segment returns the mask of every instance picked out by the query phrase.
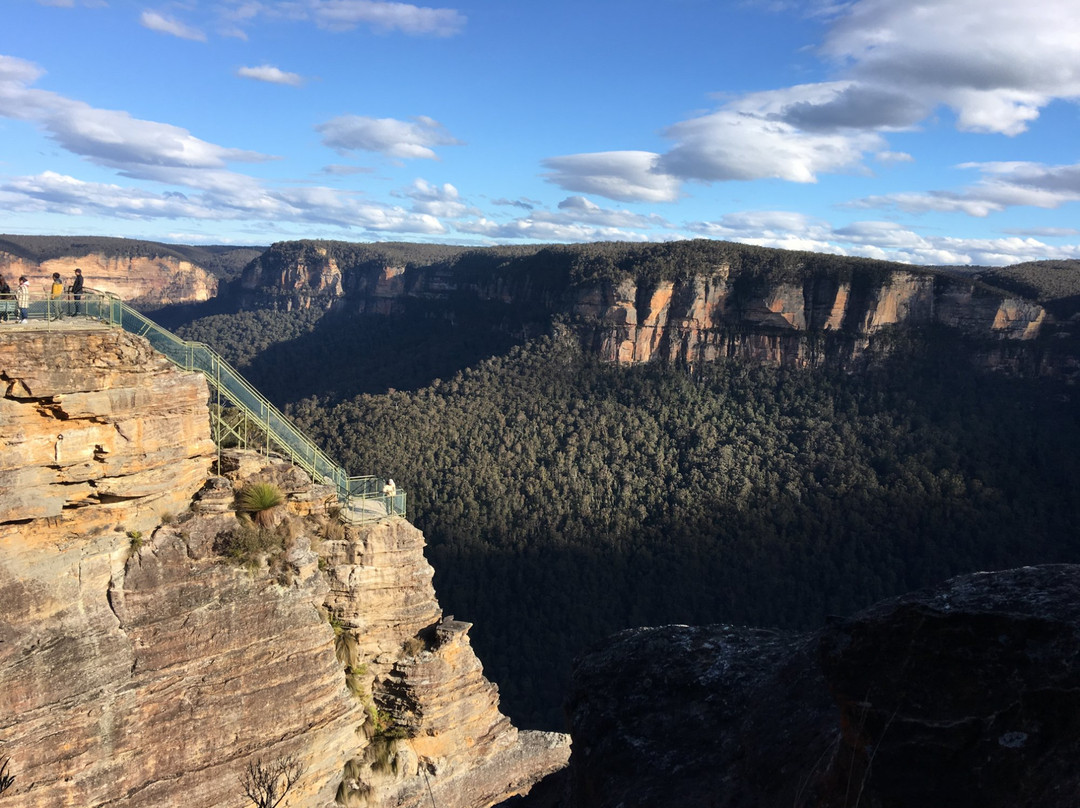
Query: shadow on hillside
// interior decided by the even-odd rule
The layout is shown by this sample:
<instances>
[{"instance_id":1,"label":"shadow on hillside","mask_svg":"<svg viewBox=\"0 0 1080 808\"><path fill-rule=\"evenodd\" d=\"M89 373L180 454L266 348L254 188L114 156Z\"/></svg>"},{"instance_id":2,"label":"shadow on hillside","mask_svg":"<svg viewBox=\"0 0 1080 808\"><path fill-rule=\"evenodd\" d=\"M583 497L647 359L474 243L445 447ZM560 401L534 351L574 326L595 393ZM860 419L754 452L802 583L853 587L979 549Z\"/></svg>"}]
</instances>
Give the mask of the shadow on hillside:
<instances>
[{"instance_id":1,"label":"shadow on hillside","mask_svg":"<svg viewBox=\"0 0 1080 808\"><path fill-rule=\"evenodd\" d=\"M215 315L236 313L235 301L227 296L219 296L203 302L171 304L162 306L155 306L135 303L134 307L141 313L152 319L155 323L169 330L174 331L199 319Z\"/></svg>"},{"instance_id":2,"label":"shadow on hillside","mask_svg":"<svg viewBox=\"0 0 1080 808\"><path fill-rule=\"evenodd\" d=\"M314 395L332 404L363 394L382 394L392 389L414 390L426 387L435 379L449 378L461 370L490 357L503 354L532 334L524 331L511 335L503 323L480 317L459 317L452 321L442 318L414 318L362 315L329 314L321 318L313 330L297 338L267 347L243 371L248 380L280 407Z\"/></svg>"}]
</instances>

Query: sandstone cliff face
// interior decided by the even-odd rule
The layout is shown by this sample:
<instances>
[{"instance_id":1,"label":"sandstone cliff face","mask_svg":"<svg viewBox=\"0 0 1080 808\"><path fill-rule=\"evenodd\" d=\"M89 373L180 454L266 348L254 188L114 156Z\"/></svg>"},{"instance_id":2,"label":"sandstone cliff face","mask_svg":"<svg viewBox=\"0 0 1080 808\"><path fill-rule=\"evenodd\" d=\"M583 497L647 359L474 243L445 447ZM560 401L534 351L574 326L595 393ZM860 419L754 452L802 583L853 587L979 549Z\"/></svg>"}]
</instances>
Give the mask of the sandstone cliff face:
<instances>
[{"instance_id":1,"label":"sandstone cliff face","mask_svg":"<svg viewBox=\"0 0 1080 808\"><path fill-rule=\"evenodd\" d=\"M957 806L961 808L1071 807L1080 799L1078 700L1080 689L1080 566L1054 565L959 577L934 588L891 600L813 634L800 635L722 626L637 629L621 633L577 663L569 702L574 748L562 805L574 808L620 806L827 808Z\"/></svg>"},{"instance_id":2,"label":"sandstone cliff face","mask_svg":"<svg viewBox=\"0 0 1080 808\"><path fill-rule=\"evenodd\" d=\"M27 520L53 519L53 528L76 522L79 532L109 528L121 522L127 529L144 529L156 524L160 514L182 510L204 481L214 447L210 440L206 382L196 374L183 374L141 340L105 328L47 331L9 326L0 333L0 382L5 396L0 399L0 528ZM33 521L19 529L23 541L54 532Z\"/></svg>"},{"instance_id":3,"label":"sandstone cliff face","mask_svg":"<svg viewBox=\"0 0 1080 808\"><path fill-rule=\"evenodd\" d=\"M200 266L173 256L135 257L108 256L98 253L75 257L67 256L41 262L31 261L0 251L0 271L14 287L13 279L25 274L30 280L32 289L36 289L48 282L54 272L59 272L66 286L73 281L75 267L81 268L88 288L114 293L128 302L162 304L199 302L211 299L218 294L218 280Z\"/></svg>"},{"instance_id":4,"label":"sandstone cliff face","mask_svg":"<svg viewBox=\"0 0 1080 808\"><path fill-rule=\"evenodd\" d=\"M964 281L923 273L893 272L884 284L852 289L852 282L813 277L800 285L789 283L744 289L721 271L711 277L698 276L684 282L665 281L642 288L630 281L586 290L576 301L572 312L583 320L578 327L601 358L622 363L663 361L692 363L734 356L801 366L823 363L826 343L842 351L845 359L856 358L867 349L875 334L890 326L915 327L940 324L954 327L969 336L1027 340L1036 336L1046 314L1037 304L997 294Z\"/></svg>"},{"instance_id":5,"label":"sandstone cliff face","mask_svg":"<svg viewBox=\"0 0 1080 808\"><path fill-rule=\"evenodd\" d=\"M248 763L294 755L306 768L290 797L292 805L427 805L433 792L442 806L479 808L528 789L535 779L564 765L569 752L566 737L517 732L499 712L495 687L485 680L462 625L442 618L431 584L432 570L423 557L423 535L401 518L366 526L340 525L326 509L334 494L283 463L227 452L219 477L207 477L211 459L205 385L200 376L177 371L138 338L104 328L77 332L0 331L0 418L0 758L8 757L15 782L2 799L29 808L186 805L192 808L245 805L239 779ZM233 495L250 480L274 481L288 496L277 522L285 550L249 570L223 560L216 548L239 527ZM347 670L329 618L354 640Z\"/></svg>"},{"instance_id":6,"label":"sandstone cliff face","mask_svg":"<svg viewBox=\"0 0 1080 808\"><path fill-rule=\"evenodd\" d=\"M245 268L242 284L249 302L307 306L315 300L359 312L406 315L417 301L441 301L446 317L458 306L498 303L516 312L515 320L562 315L576 329L586 347L608 361L627 363L656 361L694 363L736 357L801 366L858 359L881 331L894 327L948 326L974 338L1027 340L1037 336L1046 314L1040 306L961 278L922 270L856 268L831 272L816 270L800 280L765 281L746 268L739 274L723 263L688 273L683 280L640 282L631 279L574 284L537 266L507 259L499 268L468 271L450 263L403 266L368 258L355 264L344 264L325 247L307 243L277 244Z\"/></svg>"}]
</instances>

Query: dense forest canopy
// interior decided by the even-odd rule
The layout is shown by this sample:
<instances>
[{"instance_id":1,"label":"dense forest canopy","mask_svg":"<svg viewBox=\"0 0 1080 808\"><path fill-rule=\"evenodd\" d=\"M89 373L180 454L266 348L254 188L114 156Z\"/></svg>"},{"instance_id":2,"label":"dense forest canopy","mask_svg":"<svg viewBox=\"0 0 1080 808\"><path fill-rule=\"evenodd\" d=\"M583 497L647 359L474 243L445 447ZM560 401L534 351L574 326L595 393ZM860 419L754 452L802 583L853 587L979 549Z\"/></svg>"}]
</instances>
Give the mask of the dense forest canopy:
<instances>
[{"instance_id":1,"label":"dense forest canopy","mask_svg":"<svg viewBox=\"0 0 1080 808\"><path fill-rule=\"evenodd\" d=\"M584 353L570 331L555 321L547 334L514 333L481 307L447 313L421 307L401 318L316 311L249 312L194 321L181 333L213 344L352 472L393 476L409 494L410 517L425 533L444 610L476 624L470 634L489 674L501 687L505 709L521 725L560 729L562 689L574 654L612 631L635 625L724 622L802 628L961 572L1080 559L1080 413L1073 388L1060 381L979 371L975 360L989 348L942 326L880 334L874 342L887 347L862 373L785 369L730 360L687 368L606 365ZM763 264L750 262L757 248L678 243L671 245L580 245L498 256L454 247L437 259L479 273L536 262L552 283L605 277L664 277L686 261L746 260L741 277L755 283L850 271L853 283L870 282L891 267L880 262L762 251ZM1069 289L1035 284L1024 267L988 280L1028 278L1027 294L1068 296Z\"/></svg>"},{"instance_id":2,"label":"dense forest canopy","mask_svg":"<svg viewBox=\"0 0 1080 808\"><path fill-rule=\"evenodd\" d=\"M297 421L356 473L373 471L395 477L410 492L411 516L428 537L440 600L446 610L476 623L473 643L503 691L507 710L526 725L557 727L561 687L572 657L588 643L622 627L647 624L731 622L801 628L960 572L1052 561L1080 561L1080 539L1074 527L1080 515L1080 421L1071 398L1044 383L972 372L949 334L935 334L863 375L787 370L727 361L694 372L658 366L627 368L600 364L581 354L573 340L548 336L414 392L364 395L336 406L311 398L292 408Z\"/></svg>"},{"instance_id":3,"label":"dense forest canopy","mask_svg":"<svg viewBox=\"0 0 1080 808\"><path fill-rule=\"evenodd\" d=\"M1059 318L1066 318L1080 312L1080 260L1049 260L1018 264L1007 267L981 270L975 276L994 286L1039 302L1052 314Z\"/></svg>"},{"instance_id":4,"label":"dense forest canopy","mask_svg":"<svg viewBox=\"0 0 1080 808\"><path fill-rule=\"evenodd\" d=\"M263 393L280 406L313 396L338 402L362 393L381 393L393 388L416 389L428 385L433 379L448 377L480 360L503 353L522 340L522 334L507 333L498 317L489 317L484 308L462 313L452 321L440 316L419 316L412 320L371 315L359 317L312 307L288 312L267 309L203 317L175 329L180 337L209 344Z\"/></svg>"}]
</instances>

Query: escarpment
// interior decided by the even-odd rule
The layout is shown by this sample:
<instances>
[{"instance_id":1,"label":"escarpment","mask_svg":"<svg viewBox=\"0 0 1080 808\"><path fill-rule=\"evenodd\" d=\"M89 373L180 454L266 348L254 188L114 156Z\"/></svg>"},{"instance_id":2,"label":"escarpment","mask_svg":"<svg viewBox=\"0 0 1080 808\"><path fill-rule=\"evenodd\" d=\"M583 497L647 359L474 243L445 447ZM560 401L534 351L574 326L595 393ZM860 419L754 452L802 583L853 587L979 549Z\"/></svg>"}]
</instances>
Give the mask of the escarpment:
<instances>
[{"instance_id":1,"label":"escarpment","mask_svg":"<svg viewBox=\"0 0 1080 808\"><path fill-rule=\"evenodd\" d=\"M478 307L515 325L560 317L576 331L585 347L607 361L626 363L661 361L692 364L731 356L798 366L858 360L879 336L894 330L942 326L976 340L1030 340L1037 336L1047 315L1038 304L957 275L885 262L774 251L708 242L640 247L628 258L618 258L631 247L609 246L614 256L593 256L587 248L535 249L519 254L460 249L450 256L401 255L372 246L322 242L292 242L275 245L245 268L241 284L248 303L293 306L326 305L363 313L429 315L435 303L443 317Z\"/></svg>"},{"instance_id":2,"label":"escarpment","mask_svg":"<svg viewBox=\"0 0 1080 808\"><path fill-rule=\"evenodd\" d=\"M175 256L118 256L96 253L77 256L64 256L41 261L15 256L0 250L0 270L9 280L24 275L31 279L33 289L36 278L43 285L57 271L66 284L71 284L76 267L81 268L87 287L115 294L129 302L159 305L208 301L218 294L218 280L203 268L194 263Z\"/></svg>"},{"instance_id":3,"label":"escarpment","mask_svg":"<svg viewBox=\"0 0 1080 808\"><path fill-rule=\"evenodd\" d=\"M0 330L0 417L0 757L15 780L2 799L21 808L109 806L241 806L247 804L241 781L249 766L295 760L303 769L288 799L296 806L428 805L434 793L440 806L486 806L526 791L536 779L564 765L570 751L562 735L520 732L499 712L497 688L486 680L467 638L468 625L441 614L423 553L424 536L401 517L363 526L341 523L333 492L284 462L229 450L219 457L210 439L206 384L200 376L173 368L141 339L100 325L73 331ZM252 482L270 482L285 498L262 526L237 512L236 493Z\"/></svg>"}]
</instances>

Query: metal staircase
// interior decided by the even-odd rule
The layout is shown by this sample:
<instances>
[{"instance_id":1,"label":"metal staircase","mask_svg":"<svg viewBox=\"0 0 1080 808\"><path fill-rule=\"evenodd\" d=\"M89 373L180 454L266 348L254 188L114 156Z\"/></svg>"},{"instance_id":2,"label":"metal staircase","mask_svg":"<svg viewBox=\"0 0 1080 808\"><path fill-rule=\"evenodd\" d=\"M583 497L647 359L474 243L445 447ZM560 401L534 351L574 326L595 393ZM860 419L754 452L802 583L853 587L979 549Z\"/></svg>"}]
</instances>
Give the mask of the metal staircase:
<instances>
[{"instance_id":1,"label":"metal staircase","mask_svg":"<svg viewBox=\"0 0 1080 808\"><path fill-rule=\"evenodd\" d=\"M86 294L87 310L113 325L144 338L157 350L181 369L200 372L205 376L212 395L210 410L213 440L220 450L226 444L257 450L267 455L278 454L307 472L316 483L334 485L342 507L341 515L348 522L376 521L393 515L406 516L406 492L386 489L385 481L374 476L349 476L343 468L335 463L285 416L208 345L184 341L126 304L113 294Z\"/></svg>"}]
</instances>

